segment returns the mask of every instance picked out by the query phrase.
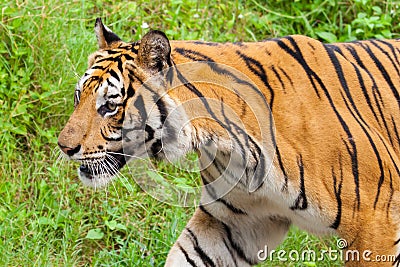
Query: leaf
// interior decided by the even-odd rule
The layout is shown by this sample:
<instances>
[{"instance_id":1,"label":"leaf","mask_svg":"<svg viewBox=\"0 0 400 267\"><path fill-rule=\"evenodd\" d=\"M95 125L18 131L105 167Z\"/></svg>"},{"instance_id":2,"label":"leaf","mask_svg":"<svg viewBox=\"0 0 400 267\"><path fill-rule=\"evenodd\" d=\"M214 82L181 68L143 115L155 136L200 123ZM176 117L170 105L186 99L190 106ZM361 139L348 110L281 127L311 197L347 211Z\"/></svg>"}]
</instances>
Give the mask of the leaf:
<instances>
[{"instance_id":1,"label":"leaf","mask_svg":"<svg viewBox=\"0 0 400 267\"><path fill-rule=\"evenodd\" d=\"M52 225L54 224L53 220L50 219L46 217L40 217L38 220L39 225Z\"/></svg>"},{"instance_id":2,"label":"leaf","mask_svg":"<svg viewBox=\"0 0 400 267\"><path fill-rule=\"evenodd\" d=\"M380 15L382 13L382 9L378 6L373 6L372 9L374 10L375 14Z\"/></svg>"},{"instance_id":3,"label":"leaf","mask_svg":"<svg viewBox=\"0 0 400 267\"><path fill-rule=\"evenodd\" d=\"M158 173L154 171L146 171L147 175L152 179L157 182L161 185L164 186L169 186L169 183L165 181L164 177Z\"/></svg>"},{"instance_id":4,"label":"leaf","mask_svg":"<svg viewBox=\"0 0 400 267\"><path fill-rule=\"evenodd\" d=\"M114 220L110 221L105 221L105 225L111 230L115 230L116 228L117 222Z\"/></svg>"},{"instance_id":5,"label":"leaf","mask_svg":"<svg viewBox=\"0 0 400 267\"><path fill-rule=\"evenodd\" d=\"M384 38L389 38L387 39L392 38L392 32L391 34L390 30L386 29L386 30L381 31L381 33Z\"/></svg>"},{"instance_id":6,"label":"leaf","mask_svg":"<svg viewBox=\"0 0 400 267\"><path fill-rule=\"evenodd\" d=\"M115 227L115 228L119 230L123 230L126 231L127 229L128 228L124 225L120 223L117 223Z\"/></svg>"},{"instance_id":7,"label":"leaf","mask_svg":"<svg viewBox=\"0 0 400 267\"><path fill-rule=\"evenodd\" d=\"M337 41L337 37L333 34L329 32L324 32L324 31L322 32L316 32L316 33L319 37L325 41L329 42L330 43L338 42Z\"/></svg>"},{"instance_id":8,"label":"leaf","mask_svg":"<svg viewBox=\"0 0 400 267\"><path fill-rule=\"evenodd\" d=\"M23 125L18 126L20 127L15 127L11 129L10 129L13 133L21 135L25 135L27 134L27 130L25 126Z\"/></svg>"},{"instance_id":9,"label":"leaf","mask_svg":"<svg viewBox=\"0 0 400 267\"><path fill-rule=\"evenodd\" d=\"M93 229L89 230L89 231L86 236L85 238L93 240L98 240L103 238L104 237L104 233L100 229L96 228L98 229Z\"/></svg>"}]
</instances>

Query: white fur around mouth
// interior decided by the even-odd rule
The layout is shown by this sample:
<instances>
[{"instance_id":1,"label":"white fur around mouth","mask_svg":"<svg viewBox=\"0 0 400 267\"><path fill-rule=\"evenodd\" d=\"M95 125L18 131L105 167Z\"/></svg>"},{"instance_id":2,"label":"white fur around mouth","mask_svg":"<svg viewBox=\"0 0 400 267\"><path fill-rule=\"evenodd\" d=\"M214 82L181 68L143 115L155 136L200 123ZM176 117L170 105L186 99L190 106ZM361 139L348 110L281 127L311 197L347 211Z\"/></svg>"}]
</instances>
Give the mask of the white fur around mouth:
<instances>
[{"instance_id":1,"label":"white fur around mouth","mask_svg":"<svg viewBox=\"0 0 400 267\"><path fill-rule=\"evenodd\" d=\"M82 160L81 165L78 169L78 175L83 184L90 187L96 188L100 188L104 187L118 174L120 169L124 166L126 162L124 156L120 155L112 156L107 154L105 158L101 160L98 159L90 161L91 160Z\"/></svg>"},{"instance_id":2,"label":"white fur around mouth","mask_svg":"<svg viewBox=\"0 0 400 267\"><path fill-rule=\"evenodd\" d=\"M81 165L78 169L78 175L82 183L86 186L92 187L95 188L102 188L106 186L112 179L115 175L110 174L106 173L95 174L88 172L82 170L82 166L84 166L87 168L85 165Z\"/></svg>"}]
</instances>

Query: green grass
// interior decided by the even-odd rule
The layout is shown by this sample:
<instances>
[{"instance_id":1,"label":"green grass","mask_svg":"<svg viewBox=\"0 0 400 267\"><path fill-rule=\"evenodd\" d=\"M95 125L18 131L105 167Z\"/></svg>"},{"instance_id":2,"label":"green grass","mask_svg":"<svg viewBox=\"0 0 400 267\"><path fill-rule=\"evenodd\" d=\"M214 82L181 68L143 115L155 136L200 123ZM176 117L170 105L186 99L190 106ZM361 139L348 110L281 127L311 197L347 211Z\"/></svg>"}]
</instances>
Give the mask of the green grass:
<instances>
[{"instance_id":1,"label":"green grass","mask_svg":"<svg viewBox=\"0 0 400 267\"><path fill-rule=\"evenodd\" d=\"M291 34L303 34L328 42L370 38L399 37L399 2L366 0L340 1L340 6L336 0L256 1L190 1L186 0L137 2L103 0L93 1L38 1L5 1L0 2L0 151L0 266L162 266L169 249L192 214L194 208L182 208L159 202L147 194L139 187L125 170L125 178L117 180L105 190L95 191L82 187L77 178L75 164L57 159L59 154L56 147L57 135L73 110L73 89L78 78L86 68L87 56L97 48L93 27L95 17L101 17L124 40L138 40L148 29L142 28L146 23L152 28L165 31L170 39L199 39L211 41L250 41ZM319 239L294 228L281 248L301 250L310 248L318 250L335 247L335 238ZM262 266L341 266L341 261L317 263L281 263L275 261ZM185 180L194 178L171 167L161 165L161 169L166 173L182 175ZM138 172L135 178L141 179Z\"/></svg>"}]
</instances>

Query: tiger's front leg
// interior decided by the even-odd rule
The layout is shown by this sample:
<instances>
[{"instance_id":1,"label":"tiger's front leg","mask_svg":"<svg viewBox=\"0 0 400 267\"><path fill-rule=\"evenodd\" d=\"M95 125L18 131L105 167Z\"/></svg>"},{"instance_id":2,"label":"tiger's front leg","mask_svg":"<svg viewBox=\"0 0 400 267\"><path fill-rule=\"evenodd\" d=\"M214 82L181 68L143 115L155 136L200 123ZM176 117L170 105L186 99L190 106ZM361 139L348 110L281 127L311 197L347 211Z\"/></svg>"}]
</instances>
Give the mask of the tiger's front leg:
<instances>
[{"instance_id":1,"label":"tiger's front leg","mask_svg":"<svg viewBox=\"0 0 400 267\"><path fill-rule=\"evenodd\" d=\"M273 217L252 218L245 214L241 214L242 218L232 218L232 220L224 222L218 219L211 214L208 209L213 203L205 206L201 206L196 210L194 215L191 219L170 251L166 263L165 267L208 266L219 266L223 267L232 266L251 266L257 264L259 261L258 257L259 251L265 248L272 249L282 242L288 230L290 224L287 220Z\"/></svg>"}]
</instances>

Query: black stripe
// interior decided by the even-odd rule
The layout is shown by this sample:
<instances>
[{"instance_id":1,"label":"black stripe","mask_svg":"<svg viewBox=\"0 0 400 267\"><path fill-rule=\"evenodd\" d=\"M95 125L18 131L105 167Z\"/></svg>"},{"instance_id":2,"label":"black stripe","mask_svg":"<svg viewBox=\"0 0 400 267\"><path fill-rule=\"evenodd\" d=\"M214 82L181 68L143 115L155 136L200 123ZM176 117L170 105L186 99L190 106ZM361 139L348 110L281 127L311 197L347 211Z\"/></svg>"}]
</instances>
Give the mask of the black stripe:
<instances>
[{"instance_id":1,"label":"black stripe","mask_svg":"<svg viewBox=\"0 0 400 267\"><path fill-rule=\"evenodd\" d=\"M159 153L161 152L162 148L162 144L161 139L157 139L152 145L150 149L151 151L153 156L155 156Z\"/></svg>"},{"instance_id":2,"label":"black stripe","mask_svg":"<svg viewBox=\"0 0 400 267\"><path fill-rule=\"evenodd\" d=\"M277 78L281 86L284 93L286 93L285 86L285 84L282 79L278 72L274 66L273 64L270 68L273 72Z\"/></svg>"},{"instance_id":3,"label":"black stripe","mask_svg":"<svg viewBox=\"0 0 400 267\"><path fill-rule=\"evenodd\" d=\"M190 234L191 238L193 241L194 249L198 254L202 261L205 266L217 267L213 261L200 246L197 238L193 232L187 227L186 226L186 231Z\"/></svg>"},{"instance_id":4,"label":"black stripe","mask_svg":"<svg viewBox=\"0 0 400 267\"><path fill-rule=\"evenodd\" d=\"M112 95L108 95L107 98L110 99L114 99L120 97L120 95L118 94L114 94Z\"/></svg>"},{"instance_id":5,"label":"black stripe","mask_svg":"<svg viewBox=\"0 0 400 267\"><path fill-rule=\"evenodd\" d=\"M133 81L131 80L129 85L128 87L127 94L127 98L126 98L124 103L128 102L127 101L127 100L134 96L135 92L134 87L133 89L132 83ZM127 104L123 105L125 106Z\"/></svg>"},{"instance_id":6,"label":"black stripe","mask_svg":"<svg viewBox=\"0 0 400 267\"><path fill-rule=\"evenodd\" d=\"M271 39L274 41L287 53L297 60L298 62L303 68L310 81L317 96L320 98L320 95L316 86L315 81L316 81L321 85L322 83L320 79L316 73L310 68L305 60L301 51L295 40L290 36L280 39ZM288 39L291 44L294 48L294 50L292 49L286 44L281 40L283 39Z\"/></svg>"},{"instance_id":7,"label":"black stripe","mask_svg":"<svg viewBox=\"0 0 400 267\"><path fill-rule=\"evenodd\" d=\"M265 156L260 147L250 136L249 140L254 148L257 150L255 152L254 149L251 149L251 153L255 162L255 166L248 165L248 167L253 169L253 175L252 180L256 180L256 183L251 183L249 180L248 185L252 184L257 186L256 187L251 189L255 190L254 191L261 188L262 184L264 183L266 167L265 164L266 161Z\"/></svg>"},{"instance_id":8,"label":"black stripe","mask_svg":"<svg viewBox=\"0 0 400 267\"><path fill-rule=\"evenodd\" d=\"M278 146L276 146L276 152L275 152L277 157L280 168L282 171L282 172L284 179L284 185L282 187L281 191L286 191L288 188L288 177L284 166L283 163L282 159Z\"/></svg>"},{"instance_id":9,"label":"black stripe","mask_svg":"<svg viewBox=\"0 0 400 267\"><path fill-rule=\"evenodd\" d=\"M138 49L134 48L139 45L139 42L137 41L135 42L131 42L130 44L130 48L129 46L130 51L134 53L134 54L138 54Z\"/></svg>"},{"instance_id":10,"label":"black stripe","mask_svg":"<svg viewBox=\"0 0 400 267\"><path fill-rule=\"evenodd\" d=\"M399 75L399 70L397 67L397 66L393 60L388 53L381 48L376 42L372 41L369 43L371 43L376 47L383 53L387 56L392 63L396 70ZM394 145L390 131L386 121L382 112L381 111L381 116L384 123L385 128L389 138L389 140L392 146L394 146ZM387 43L384 42L382 42L390 47L391 47L391 45ZM393 47L392 48L393 50ZM397 57L396 58L397 60ZM398 64L398 61L397 62Z\"/></svg>"},{"instance_id":11,"label":"black stripe","mask_svg":"<svg viewBox=\"0 0 400 267\"><path fill-rule=\"evenodd\" d=\"M355 185L355 189L357 205L358 211L360 207L360 196L358 164L357 150L356 145L351 132L347 124L340 114L336 108L330 95L326 87L324 85L322 88L332 108L341 124L342 127L346 133L352 149L348 149L352 162L352 171L354 179ZM332 50L325 46L327 52L337 74L339 80L343 88L347 87L344 76L341 64L340 63Z\"/></svg>"},{"instance_id":12,"label":"black stripe","mask_svg":"<svg viewBox=\"0 0 400 267\"><path fill-rule=\"evenodd\" d=\"M134 107L138 110L139 116L141 120L142 124L143 127L146 122L148 117L148 116L147 112L145 108L145 104L142 95L138 95L134 103Z\"/></svg>"},{"instance_id":13,"label":"black stripe","mask_svg":"<svg viewBox=\"0 0 400 267\"><path fill-rule=\"evenodd\" d=\"M185 57L194 61L200 61L215 62L213 59L197 51L188 49L180 48L175 48L174 51Z\"/></svg>"},{"instance_id":14,"label":"black stripe","mask_svg":"<svg viewBox=\"0 0 400 267\"><path fill-rule=\"evenodd\" d=\"M378 135L378 137L381 141L385 148L390 158L392 163L395 168L398 175L400 176L400 171L399 167L396 162L393 158L391 151L389 150L386 144L380 135Z\"/></svg>"},{"instance_id":15,"label":"black stripe","mask_svg":"<svg viewBox=\"0 0 400 267\"><path fill-rule=\"evenodd\" d=\"M397 266L396 267L400 266L400 255L399 253L396 257L394 263L393 261L393 266Z\"/></svg>"},{"instance_id":16,"label":"black stripe","mask_svg":"<svg viewBox=\"0 0 400 267\"><path fill-rule=\"evenodd\" d=\"M381 94L377 85L374 82L373 89L373 94L375 102L379 112L381 118L384 126L387 132L389 131L388 128L386 119L384 113L383 109L384 105Z\"/></svg>"},{"instance_id":17,"label":"black stripe","mask_svg":"<svg viewBox=\"0 0 400 267\"><path fill-rule=\"evenodd\" d=\"M113 132L122 130L124 128L121 126L109 125L110 129L111 128L115 130Z\"/></svg>"},{"instance_id":18,"label":"black stripe","mask_svg":"<svg viewBox=\"0 0 400 267\"><path fill-rule=\"evenodd\" d=\"M213 166L218 173L218 177L217 178L221 176L225 171L224 167L226 166L221 166L221 164L216 159L216 157L213 157L213 156L204 146L201 150L201 151L203 154L203 156L207 156L209 158L207 159L212 159L212 164L208 166L206 166L208 167L200 172L206 171L209 174L209 172L210 171L206 170L212 166ZM215 176L207 175L213 178L215 178Z\"/></svg>"},{"instance_id":19,"label":"black stripe","mask_svg":"<svg viewBox=\"0 0 400 267\"><path fill-rule=\"evenodd\" d=\"M107 78L106 81L109 87L118 87L113 83L111 82L109 78Z\"/></svg>"},{"instance_id":20,"label":"black stripe","mask_svg":"<svg viewBox=\"0 0 400 267\"><path fill-rule=\"evenodd\" d=\"M111 138L106 136L103 130L103 127L101 130L101 134L103 138L107 141L122 141L122 136L115 138Z\"/></svg>"},{"instance_id":21,"label":"black stripe","mask_svg":"<svg viewBox=\"0 0 400 267\"><path fill-rule=\"evenodd\" d=\"M270 132L272 144L275 149L277 147L275 134L274 129L272 112L273 110L274 99L275 93L272 87L270 86L266 72L263 66L260 62L253 58L247 56L239 51L235 51L241 58L245 63L249 69L251 71L261 80L270 93L269 112ZM256 165L258 170L265 167L263 158L260 159L254 155L254 151L251 152L253 156L256 161ZM256 143L252 140L250 136L249 137L250 141L253 141L253 143L258 149L259 155L263 157L260 149ZM260 188L263 182L259 181L257 182L258 188ZM259 159L262 165L259 167ZM260 175L260 179L264 177Z\"/></svg>"},{"instance_id":22,"label":"black stripe","mask_svg":"<svg viewBox=\"0 0 400 267\"><path fill-rule=\"evenodd\" d=\"M312 48L310 49L315 50L315 47L313 46L311 42L307 42L307 44Z\"/></svg>"},{"instance_id":23,"label":"black stripe","mask_svg":"<svg viewBox=\"0 0 400 267\"><path fill-rule=\"evenodd\" d=\"M94 65L90 68L93 69L105 70L108 66L98 65ZM85 73L85 77L87 75L89 75Z\"/></svg>"},{"instance_id":24,"label":"black stripe","mask_svg":"<svg viewBox=\"0 0 400 267\"><path fill-rule=\"evenodd\" d=\"M236 214L246 214L246 212L234 206L229 202L221 197L217 196L217 194L214 188L210 183L206 177L212 177L208 170L205 169L201 171L201 176L203 183L204 186L207 192L212 198L214 200L224 205L231 211Z\"/></svg>"},{"instance_id":25,"label":"black stripe","mask_svg":"<svg viewBox=\"0 0 400 267\"><path fill-rule=\"evenodd\" d=\"M207 167L207 169L202 170L202 172L206 171L205 175L209 174L208 176L213 178L214 179L220 177L224 174L225 181L233 186L237 186L237 182L244 185L242 179L236 179L236 174L233 173L228 170L226 165L222 164L219 159L211 154L205 149L204 148L200 151L202 151L203 155L207 156L210 159L212 159L212 164ZM206 170L211 166L213 166L218 173L218 177L210 175L210 173ZM226 179L226 178L230 178L231 179ZM237 177L240 178L242 177Z\"/></svg>"},{"instance_id":26,"label":"black stripe","mask_svg":"<svg viewBox=\"0 0 400 267\"><path fill-rule=\"evenodd\" d=\"M396 100L400 99L400 96L396 88L393 83L391 78L389 74L386 70L385 67L379 60L375 55L371 49L364 43L362 46L371 58L375 64L376 66L383 76L386 82L389 86ZM400 101L398 101L398 105L400 109Z\"/></svg>"},{"instance_id":27,"label":"black stripe","mask_svg":"<svg viewBox=\"0 0 400 267\"><path fill-rule=\"evenodd\" d=\"M110 57L105 57L98 60L97 61L95 57L96 63L96 64L99 63L108 61L111 62L115 62L119 60L119 57L109 56ZM118 52L120 51L116 52L113 54L117 54L121 52ZM106 69L108 67L107 65Z\"/></svg>"},{"instance_id":28,"label":"black stripe","mask_svg":"<svg viewBox=\"0 0 400 267\"><path fill-rule=\"evenodd\" d=\"M186 88L187 88L199 98L202 102L208 113L215 121L225 128L229 128L228 125L224 125L224 123L219 119L217 117L213 111L212 110L203 94L192 84L188 81L186 79L180 72L178 69L176 69L178 78ZM230 124L236 127L234 128L239 132L243 134L244 136L248 136L246 132L240 127L232 123ZM238 137L234 134L230 135L237 140L237 144L241 146L242 151L245 151L241 143L237 138ZM270 116L272 116L272 112L271 111ZM271 127L273 127L272 123L271 122Z\"/></svg>"},{"instance_id":29,"label":"black stripe","mask_svg":"<svg viewBox=\"0 0 400 267\"><path fill-rule=\"evenodd\" d=\"M109 74L117 80L120 81L120 78L118 74L117 75L117 71L116 73L111 67L109 70Z\"/></svg>"},{"instance_id":30,"label":"black stripe","mask_svg":"<svg viewBox=\"0 0 400 267\"><path fill-rule=\"evenodd\" d=\"M239 147L239 151L244 154L250 146L248 141L251 137L247 135L247 132L243 131L243 128L229 120L228 116L226 116L225 112L225 108L223 104L223 98L221 98L221 111L222 115L224 118L225 124L222 126L230 133L230 137L234 139L236 143ZM237 135L241 135L244 141L245 141L245 145L244 146ZM232 129L232 125L234 127L237 132L237 134L234 133ZM244 185L244 181L241 180L243 179L239 179L238 182ZM218 163L219 159L214 159L214 163ZM227 168L226 167L225 171L225 172L229 172ZM238 181L234 181L235 183ZM235 175L232 176L235 177Z\"/></svg>"},{"instance_id":31,"label":"black stripe","mask_svg":"<svg viewBox=\"0 0 400 267\"><path fill-rule=\"evenodd\" d=\"M380 116L382 119L383 125L389 138L390 143L393 145L392 137L388 126L387 121L385 117L384 112L382 107L384 106L380 92L377 87L375 87L373 92L374 94L374 98L377 105Z\"/></svg>"},{"instance_id":32,"label":"black stripe","mask_svg":"<svg viewBox=\"0 0 400 267\"><path fill-rule=\"evenodd\" d=\"M339 156L340 175L340 179L339 183L338 183L336 175L332 166L332 174L334 190L335 195L337 203L337 212L335 220L330 226L331 228L336 229L337 229L340 224L341 220L342 212L342 205L341 192L343 181L343 173L341 156Z\"/></svg>"},{"instance_id":33,"label":"black stripe","mask_svg":"<svg viewBox=\"0 0 400 267\"><path fill-rule=\"evenodd\" d=\"M291 78L286 72L283 68L279 67L279 69L284 75L291 85L293 89L294 88L294 84Z\"/></svg>"},{"instance_id":34,"label":"black stripe","mask_svg":"<svg viewBox=\"0 0 400 267\"><path fill-rule=\"evenodd\" d=\"M207 192L213 199L214 200L221 203L232 212L236 214L245 215L247 215L248 214L244 211L234 206L226 200L221 197L220 199L216 194L215 190L210 183L205 186Z\"/></svg>"},{"instance_id":35,"label":"black stripe","mask_svg":"<svg viewBox=\"0 0 400 267\"><path fill-rule=\"evenodd\" d=\"M305 190L304 171L304 167L302 159L302 156L300 155L297 160L297 164L299 169L300 189L300 192L293 206L290 207L291 210L303 210L307 209L308 205L307 197L306 194Z\"/></svg>"},{"instance_id":36,"label":"black stripe","mask_svg":"<svg viewBox=\"0 0 400 267\"><path fill-rule=\"evenodd\" d=\"M99 76L93 75L91 76L85 80L85 81L82 86L84 87L82 88L89 87L91 83L96 83L100 81L101 80ZM96 90L94 91L97 91L97 87Z\"/></svg>"},{"instance_id":37,"label":"black stripe","mask_svg":"<svg viewBox=\"0 0 400 267\"><path fill-rule=\"evenodd\" d=\"M158 96L154 96L155 98L155 102L160 113L161 127L163 126L166 120L168 113L168 111L164 102L162 99L163 98L158 98Z\"/></svg>"},{"instance_id":38,"label":"black stripe","mask_svg":"<svg viewBox=\"0 0 400 267\"><path fill-rule=\"evenodd\" d=\"M372 75L362 62L357 52L353 46L348 45L346 47L356 61L358 65L359 66L365 71L370 78L374 85L376 88L376 84L374 79ZM375 111L374 106L371 102L371 99L366 88L363 80L362 77L358 77L360 85L361 88L365 99L368 105L368 106L374 115L375 118L380 126L380 122ZM359 73L356 74L359 75ZM384 118L381 119L384 120Z\"/></svg>"},{"instance_id":39,"label":"black stripe","mask_svg":"<svg viewBox=\"0 0 400 267\"><path fill-rule=\"evenodd\" d=\"M186 79L178 69L176 69L178 79L180 80L183 85L193 93L201 100L207 111L214 119L217 119L215 115L212 111L206 99L205 99L203 94L191 83L187 80Z\"/></svg>"},{"instance_id":40,"label":"black stripe","mask_svg":"<svg viewBox=\"0 0 400 267\"><path fill-rule=\"evenodd\" d=\"M353 108L356 113L361 121L369 128L368 123L366 123L359 111L357 105L355 104L346 80L345 75L342 68L341 68L337 70L337 71L341 85L345 92L346 96L350 103L352 108ZM365 87L364 84L359 68L353 63L351 61L350 63L353 67L355 72L356 72L360 87ZM340 65L340 64L336 57L337 64ZM346 101L346 99L342 96L343 100ZM347 106L349 110L351 109ZM361 124L359 121L357 122ZM353 117L355 118L354 114Z\"/></svg>"},{"instance_id":41,"label":"black stripe","mask_svg":"<svg viewBox=\"0 0 400 267\"><path fill-rule=\"evenodd\" d=\"M128 54L124 54L120 56L124 57L127 61L134 61L135 59L135 57L133 57ZM136 54L138 53L138 50L137 50L132 47L131 50L133 52Z\"/></svg>"},{"instance_id":42,"label":"black stripe","mask_svg":"<svg viewBox=\"0 0 400 267\"><path fill-rule=\"evenodd\" d=\"M250 265L254 265L258 262L252 260L252 259L247 258L243 250L239 244L237 244L233 238L231 230L225 223L221 222L226 233L231 246L236 252L239 256L241 258L247 263Z\"/></svg>"},{"instance_id":43,"label":"black stripe","mask_svg":"<svg viewBox=\"0 0 400 267\"><path fill-rule=\"evenodd\" d=\"M399 66L400 64L400 62L398 58L398 53L395 52L400 52L389 42L381 39L377 39L373 41L378 42L383 44L387 46L391 51L391 52L393 55L395 59L397 64L395 65Z\"/></svg>"},{"instance_id":44,"label":"black stripe","mask_svg":"<svg viewBox=\"0 0 400 267\"><path fill-rule=\"evenodd\" d=\"M259 61L244 54L241 51L237 50L236 53L245 63L248 69L254 74L264 83L265 87L269 90L270 94L270 100L269 104L271 111L273 110L274 94L273 88L272 88L268 82L268 79L265 70L263 66Z\"/></svg>"},{"instance_id":45,"label":"black stripe","mask_svg":"<svg viewBox=\"0 0 400 267\"><path fill-rule=\"evenodd\" d=\"M197 45L215 46L218 46L222 44L220 43L213 42L199 41L191 41L189 42Z\"/></svg>"},{"instance_id":46,"label":"black stripe","mask_svg":"<svg viewBox=\"0 0 400 267\"><path fill-rule=\"evenodd\" d=\"M393 116L391 116L391 120L394 128L395 135L397 140L397 144L399 144L400 146L400 141L399 132L398 132L396 124L394 120Z\"/></svg>"},{"instance_id":47,"label":"black stripe","mask_svg":"<svg viewBox=\"0 0 400 267\"><path fill-rule=\"evenodd\" d=\"M196 267L197 265L195 263L189 256L185 249L183 249L183 248L178 242L177 245L178 247L184 255L186 260L191 266Z\"/></svg>"},{"instance_id":48,"label":"black stripe","mask_svg":"<svg viewBox=\"0 0 400 267\"><path fill-rule=\"evenodd\" d=\"M235 42L234 42L231 44L241 47L246 46L243 42L239 41Z\"/></svg>"},{"instance_id":49,"label":"black stripe","mask_svg":"<svg viewBox=\"0 0 400 267\"><path fill-rule=\"evenodd\" d=\"M259 91L257 87L253 84L245 80L242 80L227 69L232 67L225 68L221 68L219 63L214 64L215 62L213 59L197 51L192 50L188 49L179 48L175 48L175 51L185 57L191 60L196 61L201 61L208 62L207 66L211 68L212 70L218 74L226 75L227 76L234 79L237 83L248 86L257 94L263 99L264 103L267 103L265 99L265 97L262 92ZM240 94L234 89L236 88L230 88L233 90L237 93ZM177 69L178 75L179 73L182 77L183 75L178 71ZM178 76L178 78L182 81L183 81L179 75Z\"/></svg>"},{"instance_id":50,"label":"black stripe","mask_svg":"<svg viewBox=\"0 0 400 267\"><path fill-rule=\"evenodd\" d=\"M394 192L392 176L390 169L388 169L390 182L389 187L390 185L390 193L389 198L387 204L387 218L389 218L390 208L393 198ZM399 240L400 242L400 239Z\"/></svg>"},{"instance_id":51,"label":"black stripe","mask_svg":"<svg viewBox=\"0 0 400 267\"><path fill-rule=\"evenodd\" d=\"M236 254L244 261L248 264L251 265L255 265L257 262L247 258L246 255L240 245L235 242L233 238L232 233L228 225L214 217L211 213L207 211L203 205L199 205L200 210L202 211L209 216L221 223L226 233L226 237L227 237L231 247L235 250Z\"/></svg>"},{"instance_id":52,"label":"black stripe","mask_svg":"<svg viewBox=\"0 0 400 267\"><path fill-rule=\"evenodd\" d=\"M118 50L114 50L110 49L108 50L104 50L108 53L106 54L113 55L119 54L122 52Z\"/></svg>"},{"instance_id":53,"label":"black stripe","mask_svg":"<svg viewBox=\"0 0 400 267\"><path fill-rule=\"evenodd\" d=\"M237 267L238 267L238 266L237 262L236 257L231 249L231 248L228 244L225 238L223 238L223 242L228 251L230 255L230 257L234 262L234 266ZM225 256L224 254L223 256Z\"/></svg>"},{"instance_id":54,"label":"black stripe","mask_svg":"<svg viewBox=\"0 0 400 267\"><path fill-rule=\"evenodd\" d=\"M223 125L223 123L217 118L215 114L211 109L207 101L202 93L182 75L182 73L176 68L177 77L181 81L183 85L198 97L202 102L204 106L208 112L212 117L214 119L221 125ZM207 66L211 68L214 71L220 74L228 75L230 77L240 84L243 84L249 86L255 93L259 95L264 102L266 105L267 103L265 97L262 92L259 91L257 87L256 87L251 83L244 81L240 79L235 75L229 71L225 69L218 67L218 65L214 64L208 64ZM213 62L210 58L206 58L207 60L205 61L209 61ZM272 112L270 112L270 118L272 122ZM235 91L236 94L240 95L239 92ZM271 128L273 128L272 123L271 124ZM236 127L236 129L240 128L241 127Z\"/></svg>"},{"instance_id":55,"label":"black stripe","mask_svg":"<svg viewBox=\"0 0 400 267\"><path fill-rule=\"evenodd\" d=\"M373 40L371 40L370 43L374 45L376 47L389 59L393 66L396 70L397 74L400 75L400 73L398 67L399 64L398 59L396 64L393 59L389 54L387 51L386 51ZM383 44L384 44L390 48L391 48L393 55L396 55L393 48L390 44L385 42L380 42ZM397 57L395 58L397 59Z\"/></svg>"},{"instance_id":56,"label":"black stripe","mask_svg":"<svg viewBox=\"0 0 400 267\"><path fill-rule=\"evenodd\" d=\"M123 73L123 68L122 59L120 58L118 58L117 64L118 62L117 67L118 69L121 74Z\"/></svg>"},{"instance_id":57,"label":"black stripe","mask_svg":"<svg viewBox=\"0 0 400 267\"><path fill-rule=\"evenodd\" d=\"M345 58L344 54L343 53L343 52L340 47L335 44L324 44L325 47L327 47L333 51L336 52Z\"/></svg>"},{"instance_id":58,"label":"black stripe","mask_svg":"<svg viewBox=\"0 0 400 267\"><path fill-rule=\"evenodd\" d=\"M154 138L154 134L155 132L153 128L147 124L145 126L145 131L147 134L145 139L145 143L146 143Z\"/></svg>"},{"instance_id":59,"label":"black stripe","mask_svg":"<svg viewBox=\"0 0 400 267\"><path fill-rule=\"evenodd\" d=\"M384 181L384 173L383 168L382 161L380 157L379 152L375 145L374 141L366 128L368 125L363 118L354 102L347 84L346 79L340 64L337 58L335 56L334 60L338 66L336 69L341 85L345 92L347 99L344 97L342 91L340 93L345 104L352 116L357 122L367 137L377 159L380 171L380 176L378 184L378 190L374 204L374 208L376 208L377 203L379 196L381 187ZM353 64L352 64L357 74L359 81L362 80L358 68ZM348 99L352 107L359 117L357 118L347 102Z\"/></svg>"}]
</instances>

